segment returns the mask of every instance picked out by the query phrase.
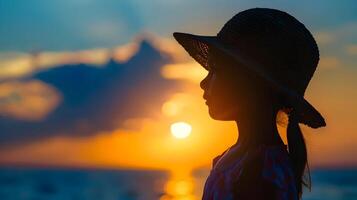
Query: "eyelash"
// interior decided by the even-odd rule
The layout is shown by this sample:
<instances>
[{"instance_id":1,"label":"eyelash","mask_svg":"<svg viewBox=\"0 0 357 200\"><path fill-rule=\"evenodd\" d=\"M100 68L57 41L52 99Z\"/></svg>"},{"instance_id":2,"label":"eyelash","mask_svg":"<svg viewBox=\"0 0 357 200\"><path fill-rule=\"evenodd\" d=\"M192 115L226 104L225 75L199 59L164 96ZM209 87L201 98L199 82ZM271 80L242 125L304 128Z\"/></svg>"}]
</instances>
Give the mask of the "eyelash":
<instances>
[{"instance_id":1,"label":"eyelash","mask_svg":"<svg viewBox=\"0 0 357 200\"><path fill-rule=\"evenodd\" d=\"M211 68L210 72L211 71L213 73L217 73L218 69L215 68Z\"/></svg>"},{"instance_id":2,"label":"eyelash","mask_svg":"<svg viewBox=\"0 0 357 200\"><path fill-rule=\"evenodd\" d=\"M210 67L211 67L209 71L216 72L219 70L215 67L216 63L212 63Z\"/></svg>"},{"instance_id":3,"label":"eyelash","mask_svg":"<svg viewBox=\"0 0 357 200\"><path fill-rule=\"evenodd\" d=\"M216 68L211 66L210 71L214 71L214 72L218 70Z\"/></svg>"},{"instance_id":4,"label":"eyelash","mask_svg":"<svg viewBox=\"0 0 357 200\"><path fill-rule=\"evenodd\" d=\"M208 74L207 75L207 76L212 77L216 75L216 71L212 70L210 70Z\"/></svg>"}]
</instances>

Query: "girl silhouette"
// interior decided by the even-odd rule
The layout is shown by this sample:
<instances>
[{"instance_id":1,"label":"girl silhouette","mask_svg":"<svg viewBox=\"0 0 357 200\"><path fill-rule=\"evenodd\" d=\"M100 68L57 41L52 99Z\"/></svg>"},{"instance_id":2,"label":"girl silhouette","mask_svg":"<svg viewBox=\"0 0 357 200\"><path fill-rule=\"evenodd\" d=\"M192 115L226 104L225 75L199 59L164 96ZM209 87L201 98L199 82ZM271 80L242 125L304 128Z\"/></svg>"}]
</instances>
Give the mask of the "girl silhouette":
<instances>
[{"instance_id":1,"label":"girl silhouette","mask_svg":"<svg viewBox=\"0 0 357 200\"><path fill-rule=\"evenodd\" d=\"M288 13L274 9L264 8L253 8L241 12L237 14L227 22L216 36L203 36L177 32L173 34L175 38L195 60L208 70L208 75L201 81L200 85L204 92L203 96L209 109L209 115L215 120L235 120L238 127L239 137L235 144L213 159L212 168L204 186L203 200L226 200L237 199L241 200L268 199L300 199L302 194L302 185L310 186L310 179L305 180L304 175L307 168L307 149L298 123L302 123L313 128L318 128L326 125L323 117L304 97L305 90L317 66L319 59L319 53L317 45L313 37L304 25ZM281 139L277 129L277 116L283 112L288 115L287 136L287 146Z\"/></svg>"}]
</instances>

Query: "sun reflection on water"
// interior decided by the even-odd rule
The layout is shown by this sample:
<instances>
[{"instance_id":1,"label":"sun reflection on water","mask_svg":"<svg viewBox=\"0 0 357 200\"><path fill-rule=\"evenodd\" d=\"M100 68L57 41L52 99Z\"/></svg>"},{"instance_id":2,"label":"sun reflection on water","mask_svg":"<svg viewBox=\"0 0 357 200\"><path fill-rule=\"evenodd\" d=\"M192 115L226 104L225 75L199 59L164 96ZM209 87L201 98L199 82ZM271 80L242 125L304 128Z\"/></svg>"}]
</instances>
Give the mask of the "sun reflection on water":
<instances>
[{"instance_id":1,"label":"sun reflection on water","mask_svg":"<svg viewBox=\"0 0 357 200\"><path fill-rule=\"evenodd\" d=\"M181 173L179 174L172 174L168 181L166 183L164 187L165 193L160 198L160 200L197 200L198 198L195 194L194 189L195 191L195 185L194 178L190 175L184 175Z\"/></svg>"}]
</instances>

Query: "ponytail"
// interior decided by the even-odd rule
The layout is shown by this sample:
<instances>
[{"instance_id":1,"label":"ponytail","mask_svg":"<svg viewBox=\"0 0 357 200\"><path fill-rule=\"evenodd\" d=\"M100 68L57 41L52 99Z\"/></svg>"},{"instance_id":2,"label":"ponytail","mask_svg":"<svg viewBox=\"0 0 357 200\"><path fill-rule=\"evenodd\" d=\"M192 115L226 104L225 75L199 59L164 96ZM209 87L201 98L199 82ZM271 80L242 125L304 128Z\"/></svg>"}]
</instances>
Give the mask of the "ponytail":
<instances>
[{"instance_id":1,"label":"ponytail","mask_svg":"<svg viewBox=\"0 0 357 200\"><path fill-rule=\"evenodd\" d=\"M291 161L293 170L294 172L297 189L299 196L301 199L302 191L302 185L304 185L310 189L311 183L310 175L308 166L307 157L307 153L306 144L303 135L299 126L298 118L295 110L291 110L289 114L289 120L287 128L287 136L289 156ZM305 168L308 169L308 179L306 182L304 179Z\"/></svg>"}]
</instances>

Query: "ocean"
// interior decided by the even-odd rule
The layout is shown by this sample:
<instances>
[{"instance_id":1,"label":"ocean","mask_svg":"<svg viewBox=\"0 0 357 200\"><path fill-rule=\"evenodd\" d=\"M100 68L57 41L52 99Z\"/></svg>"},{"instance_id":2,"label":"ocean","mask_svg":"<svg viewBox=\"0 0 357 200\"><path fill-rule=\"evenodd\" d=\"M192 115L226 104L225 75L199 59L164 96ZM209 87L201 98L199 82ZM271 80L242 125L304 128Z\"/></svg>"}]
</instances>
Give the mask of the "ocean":
<instances>
[{"instance_id":1,"label":"ocean","mask_svg":"<svg viewBox=\"0 0 357 200\"><path fill-rule=\"evenodd\" d=\"M169 172L161 171L117 170L94 170L72 169L52 169L0 168L0 199L3 200L198 200L201 198L204 182L209 172L207 171L196 173L189 177L172 177ZM312 181L312 192L305 191L303 198L305 200L357 200L357 169L320 169L311 171Z\"/></svg>"}]
</instances>

